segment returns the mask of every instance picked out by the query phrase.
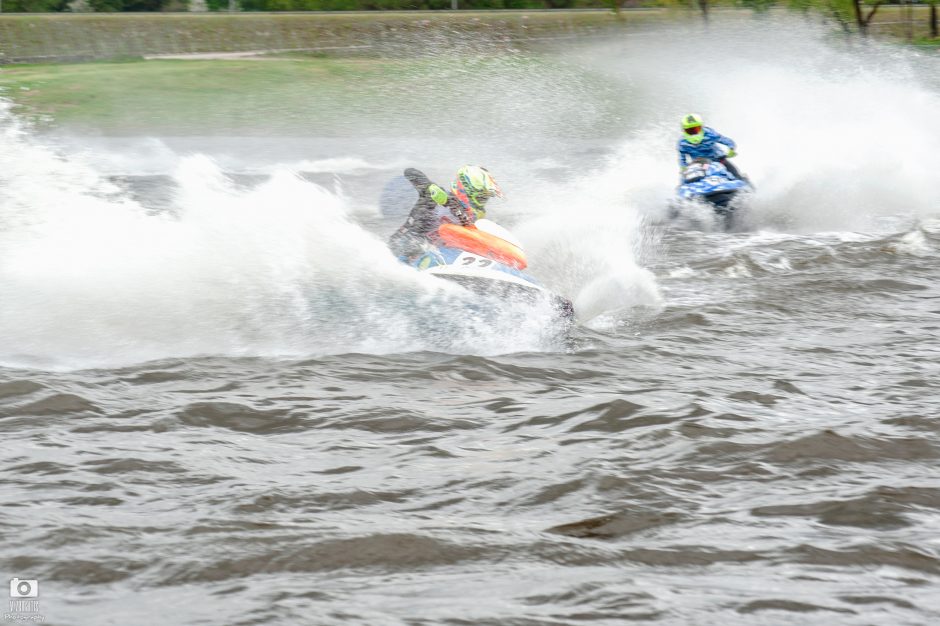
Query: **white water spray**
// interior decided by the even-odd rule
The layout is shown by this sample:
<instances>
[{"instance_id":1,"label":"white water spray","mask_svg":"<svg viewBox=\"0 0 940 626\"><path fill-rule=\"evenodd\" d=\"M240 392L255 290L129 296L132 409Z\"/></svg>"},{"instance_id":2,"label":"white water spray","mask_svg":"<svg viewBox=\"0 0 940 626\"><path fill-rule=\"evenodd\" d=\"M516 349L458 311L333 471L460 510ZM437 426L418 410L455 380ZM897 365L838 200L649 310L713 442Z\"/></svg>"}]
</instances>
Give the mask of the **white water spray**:
<instances>
[{"instance_id":1,"label":"white water spray","mask_svg":"<svg viewBox=\"0 0 940 626\"><path fill-rule=\"evenodd\" d=\"M676 151L680 117L687 112L701 113L708 124L739 142L738 166L750 175L758 187L750 217L754 227L770 227L798 232L867 229L880 216L923 216L940 208L940 188L933 184L936 148L940 143L940 129L933 120L940 105L940 95L928 83L938 70L936 59L883 43L842 40L828 28L796 19L780 19L714 24L707 31L695 25L667 30L650 37L630 38L586 49L578 58L585 67L598 71L620 84L629 97L625 104L631 118L631 136L626 139L620 165L630 203L651 213L660 213L676 180ZM658 192L660 201L650 203Z\"/></svg>"},{"instance_id":2,"label":"white water spray","mask_svg":"<svg viewBox=\"0 0 940 626\"><path fill-rule=\"evenodd\" d=\"M933 146L940 145L940 130L931 121L940 99L928 81L936 70L935 61L882 45L847 46L806 23L715 24L708 33L688 27L563 51L559 67L485 65L480 72L489 86L506 86L494 118L477 111L467 118L463 99L423 99L429 126L422 142L409 137L409 154L394 155L395 138L375 137L391 147L377 158L359 142L299 158L299 148L279 166L268 152L254 170L271 178L249 189L233 183L213 158L186 156L148 138L144 153L152 155L140 175L168 168L177 193L166 208L143 207L99 172L113 173L122 160L65 157L20 128L4 104L0 116L0 331L3 363L75 367L197 355L310 355L354 351L382 353L428 349L482 354L558 347L545 343L543 317L522 314L500 327L474 312L466 293L409 270L393 259L380 238L349 217L369 215L387 172L375 163L419 166L444 184L458 164L480 162L489 166L509 196L491 207L493 219L514 228L528 248L533 274L574 301L582 322L624 319L636 305L658 305L661 301L654 278L637 263L646 217L661 215L676 181L677 118L691 110L740 143L739 164L759 186L751 207L755 225L794 232L867 229L880 216L919 216L935 212L940 196L931 179ZM370 190L354 189L349 197L295 176L298 167L316 174L342 170L354 176L379 178ZM427 85L454 90L460 82L439 80L430 64ZM441 119L462 119L451 136L442 134ZM251 159L239 158L237 171L251 173ZM431 146L432 152L417 160L414 146ZM545 98L549 107L532 106L533 99ZM585 78L572 81L574 66ZM566 80L547 80L558 71Z\"/></svg>"},{"instance_id":3,"label":"white water spray","mask_svg":"<svg viewBox=\"0 0 940 626\"><path fill-rule=\"evenodd\" d=\"M282 170L251 190L238 187L207 157L183 157L173 178L179 189L169 212L151 212L81 163L59 157L17 126L16 121L5 113L0 220L0 363L49 367L84 367L199 355L304 356L356 351L378 353L431 349L482 354L544 348L549 309L508 314L505 328L471 308L473 298L461 289L411 270L394 259L382 240L349 219L345 198Z\"/></svg>"}]
</instances>

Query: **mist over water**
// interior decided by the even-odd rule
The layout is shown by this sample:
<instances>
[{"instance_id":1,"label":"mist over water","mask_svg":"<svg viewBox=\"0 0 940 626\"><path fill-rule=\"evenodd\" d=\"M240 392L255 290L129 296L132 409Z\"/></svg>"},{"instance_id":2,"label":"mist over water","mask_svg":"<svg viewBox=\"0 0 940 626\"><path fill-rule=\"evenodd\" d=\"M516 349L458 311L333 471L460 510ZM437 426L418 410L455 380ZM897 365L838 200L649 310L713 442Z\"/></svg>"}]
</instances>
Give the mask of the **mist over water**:
<instances>
[{"instance_id":1,"label":"mist over water","mask_svg":"<svg viewBox=\"0 0 940 626\"><path fill-rule=\"evenodd\" d=\"M922 216L936 213L940 194L929 178L940 130L929 122L938 104L938 93L927 85L937 77L937 61L930 56L881 43L839 39L821 26L777 20L741 27L737 24L719 24L706 31L674 31L654 37L620 41L600 51L593 48L581 56L587 64L600 57L596 68L629 87L634 105L639 98L646 106L632 108L634 135L627 142L625 151L635 153L634 162L619 162L630 184L640 203L648 206L653 187L664 189L674 176L674 167L665 156L674 152L676 120L685 112L699 112L710 125L739 142L738 164L760 185L750 210L751 227L801 231L870 229L879 217L902 215ZM643 59L643 63L628 63L622 59Z\"/></svg>"},{"instance_id":2,"label":"mist over water","mask_svg":"<svg viewBox=\"0 0 940 626\"><path fill-rule=\"evenodd\" d=\"M205 135L150 133L118 137L32 130L4 100L0 114L0 425L3 482L0 524L15 540L0 546L0 571L39 582L41 609L49 623L217 624L682 624L932 624L940 618L938 433L940 200L932 177L940 78L936 59L903 48L848 40L804 20L718 21L705 30L692 22L597 39L555 41L536 51L509 50L439 32L407 71L391 73L380 104L368 85L352 85L342 125L284 136L277 120L243 129L207 125ZM489 215L521 238L535 277L573 301L579 318L570 329L558 326L549 306L489 302L399 264L384 245L411 202L392 207L381 199L406 166L418 167L442 185L466 162L487 165L507 195L489 205ZM679 227L664 220L676 182L677 119L692 110L740 145L736 162L757 185L738 231Z\"/></svg>"},{"instance_id":3,"label":"mist over water","mask_svg":"<svg viewBox=\"0 0 940 626\"><path fill-rule=\"evenodd\" d=\"M168 205L158 211L139 202L85 163L53 153L38 140L20 133L11 119L9 162L31 162L31 169L11 167L6 192L2 285L5 307L1 319L8 363L84 366L203 354L293 356L354 351L385 353L433 348L484 353L506 349L506 335L519 337L514 349L538 349L546 340L543 325L552 313L547 307L517 312L533 320L525 325L514 319L498 339L490 340L487 316L467 315L470 294L407 269L391 256L382 238L352 220L365 207L352 205L341 186L328 187L304 180L288 169L274 168L260 185L237 185L207 156L184 156L163 183L173 187ZM370 167L349 156L331 162L347 171ZM301 162L314 170L332 161ZM518 314L505 310L507 322Z\"/></svg>"}]
</instances>

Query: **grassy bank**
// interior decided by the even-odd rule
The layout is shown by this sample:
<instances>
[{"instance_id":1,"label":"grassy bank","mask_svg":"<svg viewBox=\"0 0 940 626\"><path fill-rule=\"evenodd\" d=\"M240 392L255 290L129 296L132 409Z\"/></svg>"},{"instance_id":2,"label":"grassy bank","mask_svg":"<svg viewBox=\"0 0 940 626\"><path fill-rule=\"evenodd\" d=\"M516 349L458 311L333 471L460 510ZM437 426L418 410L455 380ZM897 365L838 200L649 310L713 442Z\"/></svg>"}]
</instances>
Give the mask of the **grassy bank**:
<instances>
[{"instance_id":1,"label":"grassy bank","mask_svg":"<svg viewBox=\"0 0 940 626\"><path fill-rule=\"evenodd\" d=\"M698 12L671 12L664 9L637 9L614 14L606 10L508 11L471 11L327 13L226 13L0 14L0 64L102 60L165 55L283 50L304 51L332 56L389 56L414 51L414 43L449 36L479 37L516 46L546 38L576 36L682 18L699 21ZM928 7L884 7L876 16L871 28L873 35L902 39L928 36ZM722 16L737 15L747 20L754 13L746 9L720 9Z\"/></svg>"},{"instance_id":2,"label":"grassy bank","mask_svg":"<svg viewBox=\"0 0 940 626\"><path fill-rule=\"evenodd\" d=\"M870 27L871 34L875 37L901 41L905 41L910 37L913 43L918 44L929 35L929 6L923 5L914 6L906 4L903 5L889 6L883 7L876 15Z\"/></svg>"},{"instance_id":3,"label":"grassy bank","mask_svg":"<svg viewBox=\"0 0 940 626\"><path fill-rule=\"evenodd\" d=\"M289 132L297 127L342 128L342 118L380 99L382 87L390 77L414 71L414 62L368 59L274 59L270 60L166 60L13 66L0 73L0 88L20 105L21 112L34 120L53 119L58 126L120 134L145 129L159 133L227 132L234 129L250 134L253 128Z\"/></svg>"},{"instance_id":4,"label":"grassy bank","mask_svg":"<svg viewBox=\"0 0 940 626\"><path fill-rule=\"evenodd\" d=\"M154 14L139 13L103 14L0 15L0 63L97 60L158 55L269 50L308 50L334 55L365 54L388 56L423 39L433 40L442 34L476 36L517 44L542 37L592 33L615 26L622 26L662 19L665 13L659 10L630 11L616 16L608 11L590 11L406 12L259 14L220 14L216 13Z\"/></svg>"},{"instance_id":5,"label":"grassy bank","mask_svg":"<svg viewBox=\"0 0 940 626\"><path fill-rule=\"evenodd\" d=\"M211 132L259 125L264 117L285 129L300 112L325 124L333 123L338 111L353 106L378 87L380 76L402 71L401 62L346 59L185 61L167 60L10 66L0 74L0 86L5 94L18 104L20 113L34 121L51 120L58 126L120 134L142 129L171 133Z\"/></svg>"},{"instance_id":6,"label":"grassy bank","mask_svg":"<svg viewBox=\"0 0 940 626\"><path fill-rule=\"evenodd\" d=\"M378 59L364 58L268 58L264 60L162 60L7 66L0 74L2 94L18 103L17 114L44 126L112 135L293 135L345 136L393 134L420 135L433 132L450 132L456 121L482 133L503 115L507 124L519 125L558 108L558 116L569 110L577 93L609 91L603 79L549 57L531 54L459 56L444 54L419 58ZM571 119L569 132L578 133L580 126L591 127L595 119ZM507 100L514 103L511 109L504 107ZM621 103L613 98L612 107Z\"/></svg>"},{"instance_id":7,"label":"grassy bank","mask_svg":"<svg viewBox=\"0 0 940 626\"><path fill-rule=\"evenodd\" d=\"M353 133L379 119L389 128L414 132L408 112L427 109L422 99L438 97L462 101L486 87L500 93L537 75L548 61L533 54L509 51L539 46L543 41L621 29L662 19L665 13L639 10L620 17L601 11L502 12L475 12L315 14L201 14L29 15L0 17L0 53L7 62L0 70L1 93L17 104L20 115L40 124L112 134L132 134L145 130L154 134L311 133L326 135ZM257 60L222 58L226 53L264 52ZM214 59L168 60L167 55L195 55L211 53ZM475 71L481 84L462 84ZM53 62L25 63L26 59L47 59ZM569 82L583 79L574 74L565 78Z\"/></svg>"},{"instance_id":8,"label":"grassy bank","mask_svg":"<svg viewBox=\"0 0 940 626\"><path fill-rule=\"evenodd\" d=\"M24 54L55 50L71 58L124 57L118 61L8 64L0 68L0 93L17 104L19 114L43 127L54 126L105 134L274 134L353 135L362 131L422 133L421 123L446 129L453 119L414 119L445 108L427 106L428 99L469 104L477 111L503 110L505 99L487 108L487 93L519 93L513 103L531 101L534 108L580 93L601 93L614 87L578 68L565 67L561 60L538 54L539 42L645 24L672 17L655 11L628 12L621 21L605 12L416 13L220 15L65 15L0 17L0 50ZM269 52L255 59L143 60L144 55L258 52ZM64 35L69 31L88 38L88 51ZM747 29L750 11L727 12ZM524 120L524 110L518 108L508 114ZM880 16L890 22L894 14L886 10ZM572 120L574 133L582 120ZM926 18L926 11L911 14Z\"/></svg>"}]
</instances>

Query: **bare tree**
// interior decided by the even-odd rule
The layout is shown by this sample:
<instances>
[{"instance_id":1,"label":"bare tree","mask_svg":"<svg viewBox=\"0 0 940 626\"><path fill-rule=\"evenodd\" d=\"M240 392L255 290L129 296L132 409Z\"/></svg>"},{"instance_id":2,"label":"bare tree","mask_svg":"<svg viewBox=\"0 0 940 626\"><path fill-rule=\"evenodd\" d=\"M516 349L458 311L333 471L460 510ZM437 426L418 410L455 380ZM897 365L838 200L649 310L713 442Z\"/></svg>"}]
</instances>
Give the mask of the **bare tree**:
<instances>
[{"instance_id":1,"label":"bare tree","mask_svg":"<svg viewBox=\"0 0 940 626\"><path fill-rule=\"evenodd\" d=\"M864 36L868 35L869 26L876 13L885 0L870 0L866 2L862 0L851 0L853 7L853 11L857 27L860 34ZM867 14L863 8L863 3L868 9Z\"/></svg>"},{"instance_id":2,"label":"bare tree","mask_svg":"<svg viewBox=\"0 0 940 626\"><path fill-rule=\"evenodd\" d=\"M938 21L937 0L928 0L929 6L929 19L930 37L936 39L938 36Z\"/></svg>"}]
</instances>

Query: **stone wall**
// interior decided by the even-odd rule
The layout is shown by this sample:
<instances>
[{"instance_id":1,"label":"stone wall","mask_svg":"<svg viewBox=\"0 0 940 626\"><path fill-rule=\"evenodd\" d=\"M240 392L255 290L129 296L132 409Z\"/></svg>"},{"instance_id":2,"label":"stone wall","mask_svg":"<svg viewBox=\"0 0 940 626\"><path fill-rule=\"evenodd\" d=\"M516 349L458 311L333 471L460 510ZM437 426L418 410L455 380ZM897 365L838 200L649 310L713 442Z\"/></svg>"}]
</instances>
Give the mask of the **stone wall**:
<instances>
[{"instance_id":1,"label":"stone wall","mask_svg":"<svg viewBox=\"0 0 940 626\"><path fill-rule=\"evenodd\" d=\"M151 56L268 51L303 51L328 55L392 55L401 50L414 50L414 42L441 40L450 35L484 38L488 41L519 45L544 39L590 34L662 17L660 10L638 10L616 15L604 10L555 11L308 13L268 13L84 14L0 15L0 63L54 62L135 58Z\"/></svg>"}]
</instances>

